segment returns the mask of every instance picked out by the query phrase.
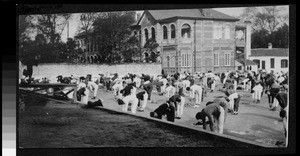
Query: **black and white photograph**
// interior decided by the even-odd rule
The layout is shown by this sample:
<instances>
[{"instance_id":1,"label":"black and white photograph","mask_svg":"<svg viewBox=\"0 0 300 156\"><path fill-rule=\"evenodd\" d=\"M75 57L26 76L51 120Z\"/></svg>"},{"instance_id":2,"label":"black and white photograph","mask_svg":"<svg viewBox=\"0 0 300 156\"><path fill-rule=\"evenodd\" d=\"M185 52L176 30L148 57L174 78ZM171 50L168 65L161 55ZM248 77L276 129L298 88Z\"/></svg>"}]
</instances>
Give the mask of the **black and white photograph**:
<instances>
[{"instance_id":1,"label":"black and white photograph","mask_svg":"<svg viewBox=\"0 0 300 156\"><path fill-rule=\"evenodd\" d=\"M76 12L27 13L18 15L18 47L17 58L19 69L17 89L18 93L17 102L17 149L45 148L66 148L147 147L158 147L237 148L278 148L283 149L289 147L289 69L290 65L289 56L289 5L267 5L227 7L202 7L196 7L140 9L116 10L109 11L100 9L96 10Z\"/></svg>"}]
</instances>

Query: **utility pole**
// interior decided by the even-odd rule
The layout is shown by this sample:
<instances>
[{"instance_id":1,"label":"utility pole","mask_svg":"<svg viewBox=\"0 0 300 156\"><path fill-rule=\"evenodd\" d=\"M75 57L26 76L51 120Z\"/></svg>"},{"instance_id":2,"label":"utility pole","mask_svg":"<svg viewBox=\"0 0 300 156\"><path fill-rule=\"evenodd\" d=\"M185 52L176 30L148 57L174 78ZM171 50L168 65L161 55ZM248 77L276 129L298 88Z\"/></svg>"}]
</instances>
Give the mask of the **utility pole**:
<instances>
[{"instance_id":1,"label":"utility pole","mask_svg":"<svg viewBox=\"0 0 300 156\"><path fill-rule=\"evenodd\" d=\"M196 19L194 22L194 73L196 73Z\"/></svg>"},{"instance_id":2,"label":"utility pole","mask_svg":"<svg viewBox=\"0 0 300 156\"><path fill-rule=\"evenodd\" d=\"M67 21L67 40L69 37L69 21Z\"/></svg>"},{"instance_id":3,"label":"utility pole","mask_svg":"<svg viewBox=\"0 0 300 156\"><path fill-rule=\"evenodd\" d=\"M244 23L246 24L246 28L245 33L246 40L245 40L246 42L244 50L244 57L245 61L244 59L245 68L244 70L246 71L247 64L246 61L248 57L248 56L251 52L251 21L245 21Z\"/></svg>"}]
</instances>

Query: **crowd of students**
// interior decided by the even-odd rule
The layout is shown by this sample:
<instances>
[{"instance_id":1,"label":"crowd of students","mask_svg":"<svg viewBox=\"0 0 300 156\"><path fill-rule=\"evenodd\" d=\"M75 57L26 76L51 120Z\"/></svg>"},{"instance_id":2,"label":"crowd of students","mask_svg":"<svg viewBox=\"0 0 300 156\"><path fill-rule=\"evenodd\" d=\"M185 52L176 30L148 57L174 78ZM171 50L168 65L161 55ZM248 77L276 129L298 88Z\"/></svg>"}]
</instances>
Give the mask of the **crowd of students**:
<instances>
[{"instance_id":1,"label":"crowd of students","mask_svg":"<svg viewBox=\"0 0 300 156\"><path fill-rule=\"evenodd\" d=\"M224 96L220 97L208 102L202 110L195 114L195 117L205 130L208 123L210 126L210 130L222 134L227 113L231 113L238 116L239 105L242 95L236 90L241 90L252 93L252 97L253 101L259 103L263 94L267 94L269 102L269 106L272 111L276 110L280 104L280 116L284 121L284 128L286 133L287 111L288 73L279 73L259 71L258 73L252 72L239 72L237 71L221 73L214 73L210 71L206 73L198 73L192 74L185 72L181 74L177 73L170 75L163 73L159 75L137 74L129 73L125 75L119 75L118 73L110 74L111 73L99 74L96 76L88 75L79 77L77 76L63 77L60 75L56 77L56 80L50 80L46 78L42 78L40 82L30 77L20 78L20 84L29 83L51 83L54 81L62 83L72 83L77 84L77 100L86 105L86 108L98 106L103 106L103 100L99 98L96 102L89 101L89 96L92 92L93 95L91 99L96 99L99 88L102 87L107 91L112 91L117 104L119 104L122 111L127 112L130 106L130 112L134 114L138 111L143 112L152 96L151 95L154 88L160 96L165 96L166 101L158 106L154 111L150 112L150 116L161 119L165 116L168 121L175 122L175 119L181 119L184 111L184 107L187 99L195 99L195 105L192 107L197 108L204 104L202 103L205 96L209 91L214 92L217 84L222 84L220 91L224 92ZM277 99L275 103L273 99Z\"/></svg>"}]
</instances>

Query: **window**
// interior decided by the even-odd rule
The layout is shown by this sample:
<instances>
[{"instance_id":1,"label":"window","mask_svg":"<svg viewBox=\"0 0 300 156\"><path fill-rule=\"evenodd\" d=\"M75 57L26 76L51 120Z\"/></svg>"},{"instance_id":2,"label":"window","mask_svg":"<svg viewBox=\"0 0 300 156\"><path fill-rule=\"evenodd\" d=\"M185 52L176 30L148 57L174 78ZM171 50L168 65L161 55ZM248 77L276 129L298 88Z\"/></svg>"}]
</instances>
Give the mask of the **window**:
<instances>
[{"instance_id":1,"label":"window","mask_svg":"<svg viewBox=\"0 0 300 156\"><path fill-rule=\"evenodd\" d=\"M163 39L167 39L168 37L167 27L165 26L163 26Z\"/></svg>"},{"instance_id":2,"label":"window","mask_svg":"<svg viewBox=\"0 0 300 156\"><path fill-rule=\"evenodd\" d=\"M274 68L274 64L275 66L274 62L275 64L274 58L271 58L270 61L270 68Z\"/></svg>"},{"instance_id":3,"label":"window","mask_svg":"<svg viewBox=\"0 0 300 156\"><path fill-rule=\"evenodd\" d=\"M144 29L145 33L145 41L149 40L148 39L148 30L146 29Z\"/></svg>"},{"instance_id":4,"label":"window","mask_svg":"<svg viewBox=\"0 0 300 156\"><path fill-rule=\"evenodd\" d=\"M281 62L281 68L287 68L288 66L288 60L286 59L282 59Z\"/></svg>"},{"instance_id":5,"label":"window","mask_svg":"<svg viewBox=\"0 0 300 156\"><path fill-rule=\"evenodd\" d=\"M260 60L256 59L254 59L253 62L257 63L258 67L259 69L260 67Z\"/></svg>"},{"instance_id":6,"label":"window","mask_svg":"<svg viewBox=\"0 0 300 156\"><path fill-rule=\"evenodd\" d=\"M175 27L172 23L171 28L171 37L172 39L176 37L175 28Z\"/></svg>"},{"instance_id":7,"label":"window","mask_svg":"<svg viewBox=\"0 0 300 156\"><path fill-rule=\"evenodd\" d=\"M185 67L191 67L192 64L191 63L192 59L192 55L190 54L182 54L182 65L180 66Z\"/></svg>"},{"instance_id":8,"label":"window","mask_svg":"<svg viewBox=\"0 0 300 156\"><path fill-rule=\"evenodd\" d=\"M225 26L225 37L224 35L225 39L230 39L230 26Z\"/></svg>"},{"instance_id":9,"label":"window","mask_svg":"<svg viewBox=\"0 0 300 156\"><path fill-rule=\"evenodd\" d=\"M265 69L265 61L262 61L262 69Z\"/></svg>"},{"instance_id":10,"label":"window","mask_svg":"<svg viewBox=\"0 0 300 156\"><path fill-rule=\"evenodd\" d=\"M222 26L218 25L214 25L213 28L213 38L216 39L221 39L222 37Z\"/></svg>"},{"instance_id":11,"label":"window","mask_svg":"<svg viewBox=\"0 0 300 156\"><path fill-rule=\"evenodd\" d=\"M214 66L219 66L219 54L214 54Z\"/></svg>"},{"instance_id":12,"label":"window","mask_svg":"<svg viewBox=\"0 0 300 156\"><path fill-rule=\"evenodd\" d=\"M230 66L230 54L225 54L225 66Z\"/></svg>"},{"instance_id":13,"label":"window","mask_svg":"<svg viewBox=\"0 0 300 156\"><path fill-rule=\"evenodd\" d=\"M184 38L190 38L191 36L191 28L188 24L184 24L182 27L181 32L181 36Z\"/></svg>"},{"instance_id":14,"label":"window","mask_svg":"<svg viewBox=\"0 0 300 156\"><path fill-rule=\"evenodd\" d=\"M151 30L151 34L153 39L155 39L155 30L152 26Z\"/></svg>"}]
</instances>

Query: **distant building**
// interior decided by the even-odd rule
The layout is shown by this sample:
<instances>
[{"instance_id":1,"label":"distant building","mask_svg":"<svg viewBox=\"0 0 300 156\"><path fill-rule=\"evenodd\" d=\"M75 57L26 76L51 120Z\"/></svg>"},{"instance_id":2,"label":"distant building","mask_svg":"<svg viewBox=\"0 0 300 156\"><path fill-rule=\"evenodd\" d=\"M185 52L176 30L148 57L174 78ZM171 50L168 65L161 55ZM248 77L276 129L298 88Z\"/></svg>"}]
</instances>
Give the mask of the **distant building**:
<instances>
[{"instance_id":1,"label":"distant building","mask_svg":"<svg viewBox=\"0 0 300 156\"><path fill-rule=\"evenodd\" d=\"M98 44L99 37L96 37L92 35L87 35L83 32L80 33L74 37L76 42L79 44L79 48L81 48L84 53L83 55L79 56L78 55L78 60L79 58L80 62L90 62L90 63L94 62L98 62L98 58L100 58L99 53L98 55L99 50L98 46L97 42Z\"/></svg>"},{"instance_id":2,"label":"distant building","mask_svg":"<svg viewBox=\"0 0 300 156\"><path fill-rule=\"evenodd\" d=\"M284 72L288 72L289 56L288 58L289 49L277 48L272 48L272 44L269 44L269 47L267 48L251 49L251 54L249 57L250 60L257 63L259 71L261 69L267 70L265 71L269 72L273 71L275 72L279 72L283 71Z\"/></svg>"},{"instance_id":3,"label":"distant building","mask_svg":"<svg viewBox=\"0 0 300 156\"><path fill-rule=\"evenodd\" d=\"M141 42L141 47L143 47L147 39L154 37L159 45L157 51L160 51L161 55L162 68L168 73L183 72L185 71L190 72L205 72L209 71L216 72L230 71L235 70L235 23L238 19L211 9L182 9L178 10L145 10L137 23L132 26L133 34L139 35ZM144 49L141 48L143 55L150 55L144 53Z\"/></svg>"},{"instance_id":4,"label":"distant building","mask_svg":"<svg viewBox=\"0 0 300 156\"><path fill-rule=\"evenodd\" d=\"M246 70L245 67L245 63L244 59L239 59L241 60L236 60L235 65L236 69L235 67L235 70L245 71L243 70L253 71L257 73L258 71L258 64L252 61L247 59L246 62Z\"/></svg>"}]
</instances>

